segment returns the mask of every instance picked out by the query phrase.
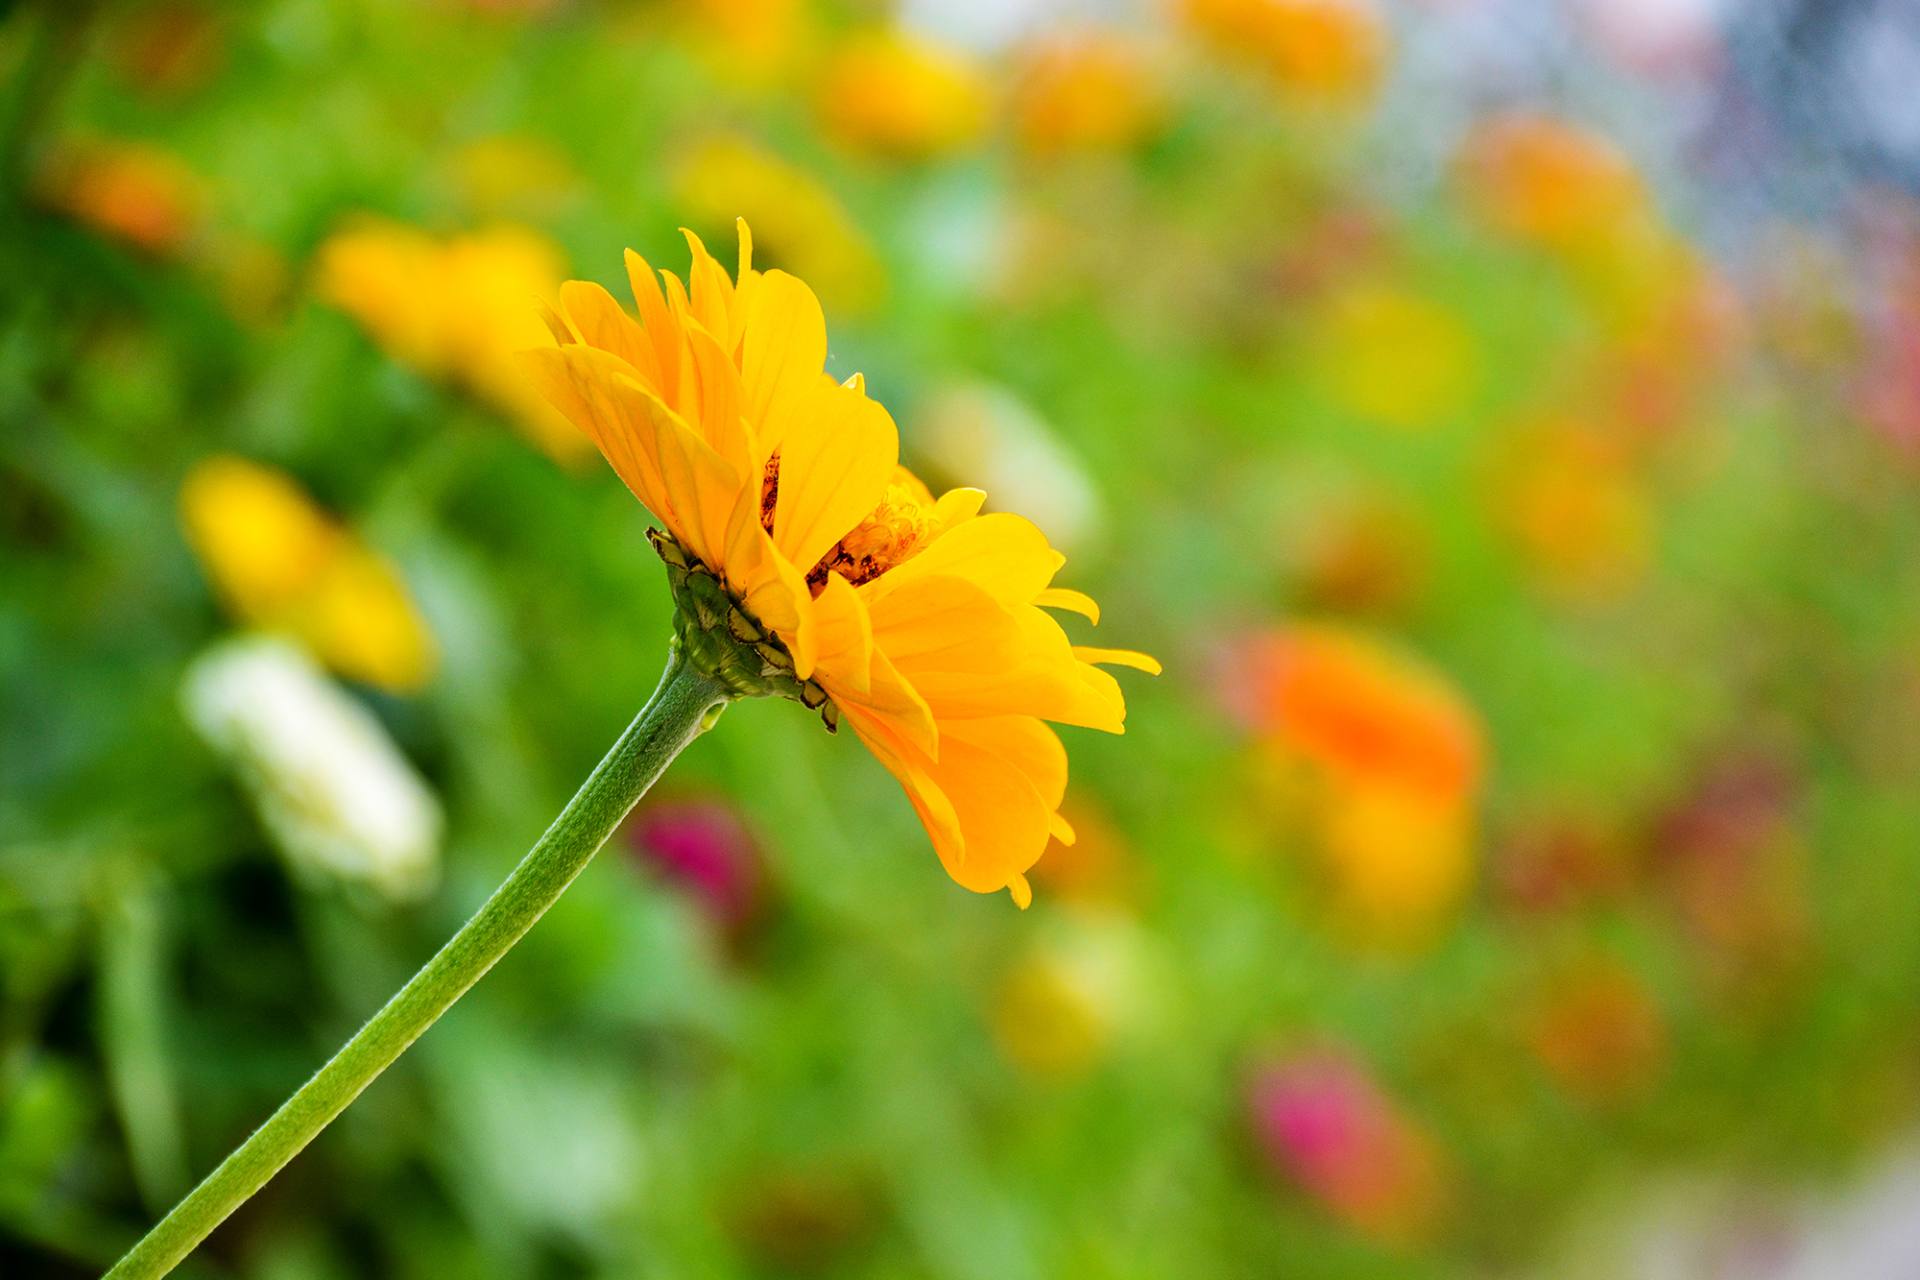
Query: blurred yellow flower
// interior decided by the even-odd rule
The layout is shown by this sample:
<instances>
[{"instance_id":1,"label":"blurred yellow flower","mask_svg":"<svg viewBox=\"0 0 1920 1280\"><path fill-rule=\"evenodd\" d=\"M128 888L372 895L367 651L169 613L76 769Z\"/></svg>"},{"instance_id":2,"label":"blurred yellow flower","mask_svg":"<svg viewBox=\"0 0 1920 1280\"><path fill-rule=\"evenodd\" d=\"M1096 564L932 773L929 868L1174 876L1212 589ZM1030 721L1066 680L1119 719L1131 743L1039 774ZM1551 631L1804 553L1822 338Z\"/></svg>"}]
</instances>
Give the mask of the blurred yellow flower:
<instances>
[{"instance_id":1,"label":"blurred yellow flower","mask_svg":"<svg viewBox=\"0 0 1920 1280\"><path fill-rule=\"evenodd\" d=\"M1069 1076L1083 1071L1101 1054L1111 1033L1111 1013L1096 979L1060 955L1043 951L1025 956L1003 982L994 1008L993 1029L1003 1054L1016 1065L1038 1076Z\"/></svg>"},{"instance_id":2,"label":"blurred yellow flower","mask_svg":"<svg viewBox=\"0 0 1920 1280\"><path fill-rule=\"evenodd\" d=\"M1319 837L1329 886L1342 914L1340 924L1375 942L1422 942L1432 926L1458 903L1470 883L1474 868L1473 815L1467 806L1436 802L1431 796L1397 786L1372 783L1351 783L1331 787L1320 796Z\"/></svg>"},{"instance_id":3,"label":"blurred yellow flower","mask_svg":"<svg viewBox=\"0 0 1920 1280\"><path fill-rule=\"evenodd\" d=\"M581 192L581 178L570 161L551 142L531 134L499 134L478 138L452 151L447 160L447 181L464 206L484 219L549 214L564 207Z\"/></svg>"},{"instance_id":4,"label":"blurred yellow flower","mask_svg":"<svg viewBox=\"0 0 1920 1280\"><path fill-rule=\"evenodd\" d=\"M430 676L438 660L432 638L392 564L356 539L319 507L283 472L230 455L215 455L198 462L186 475L179 498L186 537L227 608L244 623L290 632L340 674L397 691L417 690Z\"/></svg>"},{"instance_id":5,"label":"blurred yellow flower","mask_svg":"<svg viewBox=\"0 0 1920 1280\"><path fill-rule=\"evenodd\" d=\"M1058 35L1037 42L1023 52L1014 79L1011 105L1013 137L1026 152L1042 158L1069 151L1121 150L1141 142L1160 125L1164 109L1160 85L1142 47L1112 32L1088 31Z\"/></svg>"},{"instance_id":6,"label":"blurred yellow flower","mask_svg":"<svg viewBox=\"0 0 1920 1280\"><path fill-rule=\"evenodd\" d=\"M1180 15L1192 30L1225 56L1247 60L1259 66L1288 97L1303 105L1341 107L1366 104L1375 96L1386 66L1389 44L1385 23L1370 0L1180 0Z\"/></svg>"},{"instance_id":7,"label":"blurred yellow flower","mask_svg":"<svg viewBox=\"0 0 1920 1280\"><path fill-rule=\"evenodd\" d=\"M754 89L779 83L806 57L816 37L814 12L810 0L682 0L689 44L716 77Z\"/></svg>"},{"instance_id":8,"label":"blurred yellow flower","mask_svg":"<svg viewBox=\"0 0 1920 1280\"><path fill-rule=\"evenodd\" d=\"M638 322L596 284L569 282L548 321L559 346L530 350L525 361L554 405L590 435L631 490L667 528L658 540L681 604L682 643L699 653L706 623L687 614L693 600L738 642L758 645L757 671L714 673L759 694L773 671L834 727L843 719L901 782L951 876L975 892L1008 889L1023 906L1031 894L1024 872L1066 827L1057 814L1066 782L1066 755L1048 720L1121 732L1126 707L1120 689L1101 662L1157 669L1143 654L1073 646L1046 607L1098 615L1089 597L1049 585L1064 561L1032 523L1011 514L980 515L981 491L954 489L937 499L897 461L897 428L857 375L841 384L824 373L828 336L813 291L785 271L755 271L744 222L736 281L692 237L690 284L627 255Z\"/></svg>"},{"instance_id":9,"label":"blurred yellow flower","mask_svg":"<svg viewBox=\"0 0 1920 1280\"><path fill-rule=\"evenodd\" d=\"M1299 625L1265 635L1250 645L1239 671L1254 693L1254 722L1281 763L1304 771L1311 786L1304 806L1342 923L1374 942L1422 941L1459 900L1472 875L1475 813L1484 767L1484 733L1475 710L1436 671L1360 632L1319 625Z\"/></svg>"},{"instance_id":10,"label":"blurred yellow flower","mask_svg":"<svg viewBox=\"0 0 1920 1280\"><path fill-rule=\"evenodd\" d=\"M812 175L740 136L719 133L696 142L673 167L670 180L676 202L696 224L721 226L743 217L756 228L763 250L815 285L825 299L842 310L865 313L878 303L885 290L885 275L876 251L832 192Z\"/></svg>"},{"instance_id":11,"label":"blurred yellow flower","mask_svg":"<svg viewBox=\"0 0 1920 1280\"><path fill-rule=\"evenodd\" d=\"M987 126L990 106L989 86L981 70L959 52L900 29L874 27L848 34L828 55L820 71L816 91L816 108L829 134L856 149L899 160L922 160L954 152L978 141Z\"/></svg>"},{"instance_id":12,"label":"blurred yellow flower","mask_svg":"<svg viewBox=\"0 0 1920 1280\"><path fill-rule=\"evenodd\" d=\"M440 240L415 227L383 219L365 219L331 236L318 250L316 287L323 298L351 315L390 355L428 375L453 380L512 420L530 440L561 462L576 460L591 452L591 445L541 399L513 358L515 352L546 339L535 312L539 300L552 297L564 273L564 259L557 246L530 229L508 225Z\"/></svg>"},{"instance_id":13,"label":"blurred yellow flower","mask_svg":"<svg viewBox=\"0 0 1920 1280\"><path fill-rule=\"evenodd\" d=\"M1312 340L1312 362L1332 398L1350 412L1389 426L1412 428L1429 426L1461 410L1477 374L1478 356L1472 337L1453 312L1434 302L1391 287L1363 284L1343 290L1328 301Z\"/></svg>"},{"instance_id":14,"label":"blurred yellow flower","mask_svg":"<svg viewBox=\"0 0 1920 1280\"><path fill-rule=\"evenodd\" d=\"M151 254L167 256L178 252L197 230L204 198L199 178L177 157L156 147L139 143L98 139L71 144L56 152L37 175L36 190L43 205L66 215L103 234Z\"/></svg>"},{"instance_id":15,"label":"blurred yellow flower","mask_svg":"<svg viewBox=\"0 0 1920 1280\"><path fill-rule=\"evenodd\" d=\"M1002 1055L1016 1066L1036 1076L1060 1078L1082 1075L1108 1053L1122 1033L1139 1026L1151 988L1140 930L1131 921L1107 911L1082 908L1051 918L1046 938L1031 945L1006 971L996 992L990 1021Z\"/></svg>"}]
</instances>

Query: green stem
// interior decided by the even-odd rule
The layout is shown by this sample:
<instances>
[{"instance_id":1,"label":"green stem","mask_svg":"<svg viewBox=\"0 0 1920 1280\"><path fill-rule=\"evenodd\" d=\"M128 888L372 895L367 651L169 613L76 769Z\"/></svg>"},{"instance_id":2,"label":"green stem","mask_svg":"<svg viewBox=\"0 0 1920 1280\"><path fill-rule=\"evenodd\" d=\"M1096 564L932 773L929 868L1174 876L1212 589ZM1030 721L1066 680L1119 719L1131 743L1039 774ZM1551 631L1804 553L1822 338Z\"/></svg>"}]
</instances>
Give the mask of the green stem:
<instances>
[{"instance_id":1,"label":"green stem","mask_svg":"<svg viewBox=\"0 0 1920 1280\"><path fill-rule=\"evenodd\" d=\"M144 1280L165 1275L232 1212L254 1194L366 1088L522 937L557 899L672 760L709 724L725 693L688 663L675 643L655 694L537 843L495 893L423 968L326 1064L110 1270L108 1280Z\"/></svg>"}]
</instances>

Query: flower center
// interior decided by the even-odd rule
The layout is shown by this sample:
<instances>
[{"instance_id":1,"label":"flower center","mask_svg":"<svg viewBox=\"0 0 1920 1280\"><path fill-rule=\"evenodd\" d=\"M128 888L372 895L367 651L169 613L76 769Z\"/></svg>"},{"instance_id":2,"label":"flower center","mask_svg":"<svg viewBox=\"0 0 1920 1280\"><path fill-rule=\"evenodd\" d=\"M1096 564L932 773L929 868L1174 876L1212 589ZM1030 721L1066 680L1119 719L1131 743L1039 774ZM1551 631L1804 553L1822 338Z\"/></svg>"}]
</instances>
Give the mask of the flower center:
<instances>
[{"instance_id":1,"label":"flower center","mask_svg":"<svg viewBox=\"0 0 1920 1280\"><path fill-rule=\"evenodd\" d=\"M873 579L911 558L921 547L931 529L931 513L910 486L897 482L890 484L882 501L829 551L807 577L817 593L829 572L837 573L857 586Z\"/></svg>"},{"instance_id":2,"label":"flower center","mask_svg":"<svg viewBox=\"0 0 1920 1280\"><path fill-rule=\"evenodd\" d=\"M823 556L807 575L807 582L816 596L824 587L828 573L836 573L858 587L913 557L933 533L932 503L924 485L904 468L897 468L896 477L877 506ZM764 477L761 514L763 526L771 531L777 498L779 458L769 459Z\"/></svg>"}]
</instances>

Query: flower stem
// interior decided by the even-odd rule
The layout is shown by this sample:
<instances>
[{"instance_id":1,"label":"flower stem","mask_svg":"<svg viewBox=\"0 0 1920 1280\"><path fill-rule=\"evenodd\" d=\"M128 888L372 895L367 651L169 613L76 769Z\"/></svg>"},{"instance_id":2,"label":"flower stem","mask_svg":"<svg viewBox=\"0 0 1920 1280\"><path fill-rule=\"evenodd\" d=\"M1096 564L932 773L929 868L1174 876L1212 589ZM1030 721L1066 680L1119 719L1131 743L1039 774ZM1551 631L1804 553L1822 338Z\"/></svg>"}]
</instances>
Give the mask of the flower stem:
<instances>
[{"instance_id":1,"label":"flower stem","mask_svg":"<svg viewBox=\"0 0 1920 1280\"><path fill-rule=\"evenodd\" d=\"M251 1197L389 1066L523 936L557 899L672 760L709 725L727 695L688 662L676 642L654 695L528 854L481 908L351 1040L111 1269L106 1280L147 1280L165 1275L241 1204Z\"/></svg>"}]
</instances>

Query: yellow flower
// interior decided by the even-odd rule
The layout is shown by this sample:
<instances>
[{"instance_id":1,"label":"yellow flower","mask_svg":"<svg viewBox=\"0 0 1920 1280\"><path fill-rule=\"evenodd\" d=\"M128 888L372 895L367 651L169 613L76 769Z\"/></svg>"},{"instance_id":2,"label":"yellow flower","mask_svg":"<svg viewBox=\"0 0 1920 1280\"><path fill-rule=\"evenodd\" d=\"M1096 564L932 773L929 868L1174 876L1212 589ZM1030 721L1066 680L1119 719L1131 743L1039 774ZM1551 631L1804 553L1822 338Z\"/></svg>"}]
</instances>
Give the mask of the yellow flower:
<instances>
[{"instance_id":1,"label":"yellow flower","mask_svg":"<svg viewBox=\"0 0 1920 1280\"><path fill-rule=\"evenodd\" d=\"M1016 959L997 986L990 1013L992 1030L1002 1053L1012 1064L1036 1076L1057 1079L1076 1077L1090 1070L1136 1020L1147 992L1138 933L1125 919L1102 912L1077 912L1053 921L1053 937L1031 947Z\"/></svg>"},{"instance_id":2,"label":"yellow flower","mask_svg":"<svg viewBox=\"0 0 1920 1280\"><path fill-rule=\"evenodd\" d=\"M1251 61L1262 68L1280 90L1303 105L1350 106L1372 99L1386 65L1387 35L1381 16L1367 0L1183 0L1180 11L1190 28L1224 54Z\"/></svg>"},{"instance_id":3,"label":"yellow flower","mask_svg":"<svg viewBox=\"0 0 1920 1280\"><path fill-rule=\"evenodd\" d=\"M545 337L529 301L552 296L565 270L559 249L530 229L507 225L442 240L403 223L369 218L330 237L318 252L317 286L322 298L350 314L390 355L428 375L453 380L507 416L537 445L563 463L583 457L588 449L577 433L546 405L511 357L514 353Z\"/></svg>"},{"instance_id":4,"label":"yellow flower","mask_svg":"<svg viewBox=\"0 0 1920 1280\"><path fill-rule=\"evenodd\" d=\"M852 147L898 159L919 160L953 152L979 139L987 123L990 96L983 76L971 62L946 48L899 30L876 28L849 35L826 59L817 89L816 104L827 130Z\"/></svg>"},{"instance_id":5,"label":"yellow flower","mask_svg":"<svg viewBox=\"0 0 1920 1280\"><path fill-rule=\"evenodd\" d=\"M1012 107L1015 138L1028 153L1042 157L1073 150L1119 150L1140 142L1156 128L1162 116L1161 90L1141 49L1114 34L1090 32L1057 37L1037 43L1026 52L1014 88Z\"/></svg>"},{"instance_id":6,"label":"yellow flower","mask_svg":"<svg viewBox=\"0 0 1920 1280\"><path fill-rule=\"evenodd\" d=\"M1365 285L1346 290L1330 301L1317 331L1313 363L1331 395L1344 409L1381 424L1408 429L1427 427L1457 412L1469 396L1476 375L1477 355L1471 335L1453 312L1435 302L1393 288Z\"/></svg>"},{"instance_id":7,"label":"yellow flower","mask_svg":"<svg viewBox=\"0 0 1920 1280\"><path fill-rule=\"evenodd\" d=\"M739 692L767 692L750 682L772 671L833 726L844 720L901 783L953 879L976 892L1008 889L1023 906L1031 895L1024 873L1066 824L1057 816L1068 772L1065 751L1046 720L1122 732L1125 705L1119 686L1097 663L1157 668L1144 654L1074 647L1046 607L1098 616L1091 598L1049 585L1064 561L1033 524L1013 514L979 514L984 493L958 488L936 498L898 462L897 427L856 376L841 384L822 372L828 347L824 319L813 292L789 273L752 269L750 237L743 221L737 282L688 234L694 257L688 285L629 252L627 264L639 320L594 283L569 282L549 320L558 346L528 351L526 361L551 402L590 436L634 494L667 528L658 541L681 601L681 639L699 659L703 638L722 628L760 653L764 669L739 676Z\"/></svg>"},{"instance_id":8,"label":"yellow flower","mask_svg":"<svg viewBox=\"0 0 1920 1280\"><path fill-rule=\"evenodd\" d=\"M185 479L180 496L181 514L188 540L229 610L245 623L291 632L342 675L397 691L417 690L430 677L437 660L432 638L415 609L394 566L361 543L324 512L285 473L236 457L218 454L196 463Z\"/></svg>"},{"instance_id":9,"label":"yellow flower","mask_svg":"<svg viewBox=\"0 0 1920 1280\"><path fill-rule=\"evenodd\" d=\"M477 139L450 152L444 168L446 184L465 207L484 217L547 216L564 209L582 192L581 177L564 154L548 142L528 134L496 134ZM556 267L545 287L550 289L560 273Z\"/></svg>"},{"instance_id":10,"label":"yellow flower","mask_svg":"<svg viewBox=\"0 0 1920 1280\"><path fill-rule=\"evenodd\" d=\"M884 294L886 283L878 253L833 193L812 175L744 138L720 133L694 144L672 169L670 181L675 200L696 225L725 226L742 217L759 229L756 235L762 249L814 284L826 301L838 309L859 312L870 310Z\"/></svg>"}]
</instances>

